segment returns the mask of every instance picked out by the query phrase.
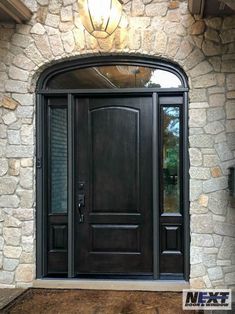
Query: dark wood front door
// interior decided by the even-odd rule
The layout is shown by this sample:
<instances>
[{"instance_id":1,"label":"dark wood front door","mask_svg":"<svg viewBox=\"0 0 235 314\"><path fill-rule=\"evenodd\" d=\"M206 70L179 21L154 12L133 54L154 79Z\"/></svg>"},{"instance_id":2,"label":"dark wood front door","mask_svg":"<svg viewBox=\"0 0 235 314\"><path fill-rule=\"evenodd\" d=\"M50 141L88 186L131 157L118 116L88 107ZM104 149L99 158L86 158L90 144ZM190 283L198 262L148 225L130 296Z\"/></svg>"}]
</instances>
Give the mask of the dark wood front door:
<instances>
[{"instance_id":1,"label":"dark wood front door","mask_svg":"<svg viewBox=\"0 0 235 314\"><path fill-rule=\"evenodd\" d=\"M152 146L153 110L152 97L110 97L76 98L75 103L76 112L75 119L75 202L75 218L74 222L75 238L75 275L80 276L84 275L139 276L153 276L153 231L152 188Z\"/></svg>"}]
</instances>

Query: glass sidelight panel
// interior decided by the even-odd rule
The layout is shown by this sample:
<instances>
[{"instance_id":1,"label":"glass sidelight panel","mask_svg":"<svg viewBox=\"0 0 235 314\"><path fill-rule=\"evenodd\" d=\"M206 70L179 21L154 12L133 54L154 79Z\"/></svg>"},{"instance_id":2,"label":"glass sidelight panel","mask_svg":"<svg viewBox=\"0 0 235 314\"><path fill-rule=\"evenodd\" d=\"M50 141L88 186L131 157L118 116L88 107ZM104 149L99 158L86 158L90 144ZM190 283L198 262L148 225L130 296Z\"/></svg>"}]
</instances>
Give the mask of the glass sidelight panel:
<instances>
[{"instance_id":1,"label":"glass sidelight panel","mask_svg":"<svg viewBox=\"0 0 235 314\"><path fill-rule=\"evenodd\" d=\"M162 108L162 119L163 123L162 138L162 156L163 178L163 213L175 213L180 211L180 182L179 169L180 147L180 112L179 107L174 107L166 106Z\"/></svg>"},{"instance_id":2,"label":"glass sidelight panel","mask_svg":"<svg viewBox=\"0 0 235 314\"><path fill-rule=\"evenodd\" d=\"M51 200L51 204L50 209L51 213L67 213L67 169L68 165L67 156L68 152L67 127L67 108L50 107L49 123L50 131L50 182Z\"/></svg>"},{"instance_id":3,"label":"glass sidelight panel","mask_svg":"<svg viewBox=\"0 0 235 314\"><path fill-rule=\"evenodd\" d=\"M182 184L185 174L182 173L182 164L184 160L182 160L182 137L183 133L182 118L183 97L180 96L166 97L161 96L159 100L161 108L160 113L161 136L160 138L161 148L160 161L161 177L160 204L161 208L160 223L160 232L161 236L160 247L160 274L165 275L173 273L178 276L184 272L184 232L182 203Z\"/></svg>"}]
</instances>

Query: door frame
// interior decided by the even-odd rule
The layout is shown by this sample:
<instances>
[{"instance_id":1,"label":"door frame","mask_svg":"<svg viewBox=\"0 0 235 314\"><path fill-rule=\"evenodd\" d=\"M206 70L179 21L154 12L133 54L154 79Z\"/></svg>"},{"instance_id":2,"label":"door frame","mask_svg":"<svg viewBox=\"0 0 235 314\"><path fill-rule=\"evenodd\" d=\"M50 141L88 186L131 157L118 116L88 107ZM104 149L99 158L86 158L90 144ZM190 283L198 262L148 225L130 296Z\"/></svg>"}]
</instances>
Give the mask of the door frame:
<instances>
[{"instance_id":1,"label":"door frame","mask_svg":"<svg viewBox=\"0 0 235 314\"><path fill-rule=\"evenodd\" d=\"M158 98L160 96L183 96L183 103L181 123L182 127L181 132L182 146L181 159L183 160L182 165L182 172L183 176L181 184L183 213L184 251L184 280L188 281L190 264L189 259L190 246L189 209L189 167L188 144L188 88L187 77L179 67L171 63L157 60L153 58L126 56L116 55L118 56L102 56L83 58L54 65L43 72L38 80L36 104L36 214L36 278L42 278L47 276L47 260L45 252L47 245L47 219L45 209L47 206L47 200L44 192L47 188L47 179L46 175L47 167L47 149L46 136L47 132L44 122L46 118L46 99L53 96L60 97L67 97L68 103L68 156L74 156L74 98L79 96L84 97L103 95L143 96L149 95L153 100L153 143L153 172L157 175L153 175L153 248L154 246L153 255L154 274L153 279L177 279L172 277L160 278L159 269L159 250L160 246L159 235L160 230L159 215L159 184L158 180L159 168L158 155L159 139L158 135L159 125ZM112 65L120 64L146 66L169 71L178 76L182 82L184 88L140 88L113 90L101 89L83 90L79 89L65 90L50 90L46 89L47 82L53 76L77 68L84 68L92 66L105 65ZM73 278L74 274L74 182L73 170L74 172L74 163L73 158L68 158L68 279Z\"/></svg>"}]
</instances>

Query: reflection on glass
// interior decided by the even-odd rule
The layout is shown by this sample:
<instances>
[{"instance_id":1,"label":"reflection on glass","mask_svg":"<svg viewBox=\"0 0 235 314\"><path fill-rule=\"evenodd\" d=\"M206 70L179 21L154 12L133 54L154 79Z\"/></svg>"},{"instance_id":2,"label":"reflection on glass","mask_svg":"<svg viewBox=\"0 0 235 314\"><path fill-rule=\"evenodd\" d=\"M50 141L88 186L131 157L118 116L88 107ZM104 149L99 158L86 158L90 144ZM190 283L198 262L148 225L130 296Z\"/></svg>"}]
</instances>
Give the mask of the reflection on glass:
<instances>
[{"instance_id":1,"label":"reflection on glass","mask_svg":"<svg viewBox=\"0 0 235 314\"><path fill-rule=\"evenodd\" d=\"M103 88L107 89L122 88L174 88L182 87L182 83L178 76L168 71L148 67L129 65L112 65L108 66L104 66L90 67L82 69L77 69L56 75L49 80L47 88L52 89L96 89Z\"/></svg>"},{"instance_id":2,"label":"reflection on glass","mask_svg":"<svg viewBox=\"0 0 235 314\"><path fill-rule=\"evenodd\" d=\"M51 213L67 213L67 108L51 108L50 115L50 172L51 176L50 180L51 184Z\"/></svg>"},{"instance_id":3,"label":"reflection on glass","mask_svg":"<svg viewBox=\"0 0 235 314\"><path fill-rule=\"evenodd\" d=\"M163 107L163 140L162 149L163 181L163 209L164 213L172 213L179 212L180 210L179 202L180 198L179 177L179 137L180 133L179 112L179 107Z\"/></svg>"}]
</instances>

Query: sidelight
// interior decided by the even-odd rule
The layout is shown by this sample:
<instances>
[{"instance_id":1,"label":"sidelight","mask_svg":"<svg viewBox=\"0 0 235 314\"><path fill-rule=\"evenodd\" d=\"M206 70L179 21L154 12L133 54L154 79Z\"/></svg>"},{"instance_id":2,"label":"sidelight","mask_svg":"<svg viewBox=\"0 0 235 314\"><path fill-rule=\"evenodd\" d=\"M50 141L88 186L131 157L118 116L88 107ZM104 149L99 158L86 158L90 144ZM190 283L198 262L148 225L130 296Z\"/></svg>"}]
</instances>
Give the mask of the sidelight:
<instances>
[{"instance_id":1,"label":"sidelight","mask_svg":"<svg viewBox=\"0 0 235 314\"><path fill-rule=\"evenodd\" d=\"M180 111L178 107L165 106L162 110L162 122L163 126L162 135L162 156L163 178L163 211L166 213L172 213L179 212L180 205L179 204L180 194L179 181L180 177L179 173L180 145L180 124L179 117Z\"/></svg>"},{"instance_id":2,"label":"sidelight","mask_svg":"<svg viewBox=\"0 0 235 314\"><path fill-rule=\"evenodd\" d=\"M67 108L55 108L51 106L49 112L49 119L50 153L50 182L51 204L50 209L51 213L67 213Z\"/></svg>"}]
</instances>

